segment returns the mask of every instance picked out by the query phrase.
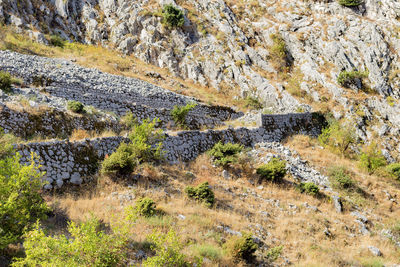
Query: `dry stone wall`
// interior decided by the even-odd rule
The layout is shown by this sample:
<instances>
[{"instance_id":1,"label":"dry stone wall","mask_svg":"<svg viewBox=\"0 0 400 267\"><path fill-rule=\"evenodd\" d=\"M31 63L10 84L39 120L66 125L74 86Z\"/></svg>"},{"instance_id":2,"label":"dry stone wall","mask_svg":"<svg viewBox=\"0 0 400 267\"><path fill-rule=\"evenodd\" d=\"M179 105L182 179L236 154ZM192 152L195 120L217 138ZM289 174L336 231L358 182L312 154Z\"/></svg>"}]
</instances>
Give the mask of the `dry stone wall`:
<instances>
[{"instance_id":1,"label":"dry stone wall","mask_svg":"<svg viewBox=\"0 0 400 267\"><path fill-rule=\"evenodd\" d=\"M167 162L172 163L192 160L209 149L216 143L220 141L225 142L229 142L240 143L246 146L252 146L257 143L268 142L279 142L289 134L299 133L304 134L315 135L319 133L323 124L318 120L314 118L317 116L309 113L301 114L273 115L265 115L261 117L263 123L262 127L246 128L231 128L223 130L191 131L184 131L167 134L164 142L165 158ZM129 139L122 137L108 137L104 138L88 139L79 142L59 141L32 143L16 145L16 149L22 156L22 162L29 162L31 152L37 153L42 161L43 168L47 173L46 179L50 182L45 188L60 187L67 183L78 184L82 183L84 177L94 174L97 170L99 161L103 159L105 155L110 154L118 147L121 142L129 142Z\"/></svg>"}]
</instances>

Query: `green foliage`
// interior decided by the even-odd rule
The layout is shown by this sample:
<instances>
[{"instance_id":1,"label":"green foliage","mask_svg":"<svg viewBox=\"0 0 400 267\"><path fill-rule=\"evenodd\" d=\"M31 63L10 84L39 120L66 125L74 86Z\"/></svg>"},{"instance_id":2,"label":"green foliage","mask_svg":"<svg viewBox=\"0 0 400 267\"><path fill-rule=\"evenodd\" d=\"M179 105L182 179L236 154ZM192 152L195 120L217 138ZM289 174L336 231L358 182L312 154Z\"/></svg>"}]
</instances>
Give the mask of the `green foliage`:
<instances>
[{"instance_id":1,"label":"green foliage","mask_svg":"<svg viewBox=\"0 0 400 267\"><path fill-rule=\"evenodd\" d=\"M386 170L387 172L398 180L400 180L400 163L391 163L393 164L389 164L386 168Z\"/></svg>"},{"instance_id":2,"label":"green foliage","mask_svg":"<svg viewBox=\"0 0 400 267\"><path fill-rule=\"evenodd\" d=\"M273 44L270 48L270 58L272 61L272 65L278 70L282 72L286 72L288 69L287 53L288 53L285 41L284 40L280 34L271 34L270 37L272 40Z\"/></svg>"},{"instance_id":3,"label":"green foliage","mask_svg":"<svg viewBox=\"0 0 400 267\"><path fill-rule=\"evenodd\" d=\"M121 123L130 129L131 129L136 125L138 124L137 118L135 117L131 111L128 111L121 119Z\"/></svg>"},{"instance_id":4,"label":"green foliage","mask_svg":"<svg viewBox=\"0 0 400 267\"><path fill-rule=\"evenodd\" d=\"M127 220L132 221L134 221L138 216L149 217L154 216L156 213L156 203L150 198L146 197L139 200L135 203L135 206L128 206L125 211Z\"/></svg>"},{"instance_id":5,"label":"green foliage","mask_svg":"<svg viewBox=\"0 0 400 267\"><path fill-rule=\"evenodd\" d=\"M338 121L331 121L328 127L324 128L318 138L319 141L322 146L330 148L334 152L341 155L345 156L349 156L349 148L357 141L355 132L354 127L349 125L350 124L345 125L341 125Z\"/></svg>"},{"instance_id":6,"label":"green foliage","mask_svg":"<svg viewBox=\"0 0 400 267\"><path fill-rule=\"evenodd\" d=\"M386 160L379 149L376 143L372 142L369 146L367 146L361 154L359 159L361 168L367 170L370 174L374 172L379 168L384 166L387 164Z\"/></svg>"},{"instance_id":7,"label":"green foliage","mask_svg":"<svg viewBox=\"0 0 400 267\"><path fill-rule=\"evenodd\" d=\"M127 175L133 172L137 165L137 159L136 159L131 146L125 143L121 143L115 152L108 157L105 158L102 164L101 172L107 175L113 175L122 176Z\"/></svg>"},{"instance_id":8,"label":"green foliage","mask_svg":"<svg viewBox=\"0 0 400 267\"><path fill-rule=\"evenodd\" d=\"M109 234L99 230L100 228L100 223L96 218L92 218L86 222L76 226L75 222L70 222L68 227L69 235L48 236L41 230L39 225L32 231L26 234L26 238L24 245L26 257L21 259L17 259L12 265L13 267L32 266L46 266L50 267L77 266L120 266L125 258L124 248L127 241L126 234L118 231L113 231Z\"/></svg>"},{"instance_id":9,"label":"green foliage","mask_svg":"<svg viewBox=\"0 0 400 267\"><path fill-rule=\"evenodd\" d=\"M152 119L154 121L144 120L142 124L133 123L133 120L128 123L132 123L132 129L129 135L131 142L128 144L122 142L115 152L108 157L106 157L102 164L101 172L107 175L115 175L119 176L127 175L133 172L138 165L144 162L147 162L161 160L163 155L162 146L162 140L164 136L162 129L155 130L155 126L158 121L157 119Z\"/></svg>"},{"instance_id":10,"label":"green foliage","mask_svg":"<svg viewBox=\"0 0 400 267\"><path fill-rule=\"evenodd\" d=\"M248 96L249 97L245 98L245 107L248 108L254 109L256 110L263 109L263 105L260 103L258 99L254 97Z\"/></svg>"},{"instance_id":11,"label":"green foliage","mask_svg":"<svg viewBox=\"0 0 400 267\"><path fill-rule=\"evenodd\" d=\"M32 154L32 159L30 165L22 165L20 162L20 156L17 154L12 156L8 155L0 159L0 250L6 247L10 244L19 241L25 231L30 229L37 220L45 218L46 214L49 210L46 204L40 195L40 191L43 185L42 178L44 173L40 172L40 166L33 161L38 159ZM8 154L12 150L7 150Z\"/></svg>"},{"instance_id":12,"label":"green foliage","mask_svg":"<svg viewBox=\"0 0 400 267\"><path fill-rule=\"evenodd\" d=\"M177 125L183 128L186 124L186 118L189 112L194 109L197 105L196 103L188 103L188 104L184 106L180 106L176 105L174 107L171 111L171 115L176 125Z\"/></svg>"},{"instance_id":13,"label":"green foliage","mask_svg":"<svg viewBox=\"0 0 400 267\"><path fill-rule=\"evenodd\" d=\"M280 160L276 158L272 158L271 161L266 164L264 164L257 168L256 172L259 174L262 179L269 181L280 181L286 174L286 165L285 161Z\"/></svg>"},{"instance_id":14,"label":"green foliage","mask_svg":"<svg viewBox=\"0 0 400 267\"><path fill-rule=\"evenodd\" d=\"M3 159L7 158L5 157L10 157L14 154L13 145L14 144L18 142L18 139L11 134L5 134L3 129L0 126L0 160Z\"/></svg>"},{"instance_id":15,"label":"green foliage","mask_svg":"<svg viewBox=\"0 0 400 267\"><path fill-rule=\"evenodd\" d=\"M0 71L0 90L1 90L5 93L10 93L12 88L11 86L12 84L12 78L10 74L6 72Z\"/></svg>"},{"instance_id":16,"label":"green foliage","mask_svg":"<svg viewBox=\"0 0 400 267\"><path fill-rule=\"evenodd\" d=\"M222 253L223 255L221 248L210 244L199 244L195 246L194 246L193 250L199 255L202 257L205 257L211 260L216 261L220 260L222 257Z\"/></svg>"},{"instance_id":17,"label":"green foliage","mask_svg":"<svg viewBox=\"0 0 400 267\"><path fill-rule=\"evenodd\" d=\"M345 87L349 87L354 84L355 85L356 84L358 79L362 79L368 77L369 72L351 71L341 71L337 79L337 81L340 85ZM351 0L343 0L346 1L353 1Z\"/></svg>"},{"instance_id":18,"label":"green foliage","mask_svg":"<svg viewBox=\"0 0 400 267\"><path fill-rule=\"evenodd\" d=\"M50 39L49 41L50 45L62 48L65 46L65 40L59 36L57 35L53 35L49 37L51 38Z\"/></svg>"},{"instance_id":19,"label":"green foliage","mask_svg":"<svg viewBox=\"0 0 400 267\"><path fill-rule=\"evenodd\" d=\"M243 150L243 146L239 144L235 144L229 143L223 144L221 141L214 145L214 146L208 153L213 159L214 163L221 166L226 167L232 164L237 162L238 158L238 154Z\"/></svg>"},{"instance_id":20,"label":"green foliage","mask_svg":"<svg viewBox=\"0 0 400 267\"><path fill-rule=\"evenodd\" d=\"M142 264L142 266L147 267L157 267L161 266L168 267L181 267L192 266L185 260L185 256L181 252L183 246L180 242L179 238L173 230L171 230L166 234L159 232L155 232L147 237L148 241L153 243L152 249L157 254L152 257L148 257Z\"/></svg>"},{"instance_id":21,"label":"green foliage","mask_svg":"<svg viewBox=\"0 0 400 267\"><path fill-rule=\"evenodd\" d=\"M267 257L270 262L276 261L278 259L282 252L283 248L283 246L276 246L278 247L273 247L268 250L266 254Z\"/></svg>"},{"instance_id":22,"label":"green foliage","mask_svg":"<svg viewBox=\"0 0 400 267\"><path fill-rule=\"evenodd\" d=\"M182 27L184 24L184 15L182 11L176 7L170 4L164 6L162 12L162 16L163 18L162 23L168 27L173 28Z\"/></svg>"},{"instance_id":23,"label":"green foliage","mask_svg":"<svg viewBox=\"0 0 400 267\"><path fill-rule=\"evenodd\" d=\"M348 7L352 7L357 6L363 3L363 1L361 0L340 0L338 1L340 5Z\"/></svg>"},{"instance_id":24,"label":"green foliage","mask_svg":"<svg viewBox=\"0 0 400 267\"><path fill-rule=\"evenodd\" d=\"M312 182L302 182L298 185L298 189L303 193L305 193L313 196L317 196L319 193L319 187L315 184Z\"/></svg>"},{"instance_id":25,"label":"green foliage","mask_svg":"<svg viewBox=\"0 0 400 267\"><path fill-rule=\"evenodd\" d=\"M214 194L209 185L208 182L204 182L196 187L193 187L189 186L185 188L185 192L189 198L202 202L208 206L209 207L213 206L215 199Z\"/></svg>"},{"instance_id":26,"label":"green foliage","mask_svg":"<svg viewBox=\"0 0 400 267\"><path fill-rule=\"evenodd\" d=\"M391 96L388 96L386 99L387 104L391 106L392 108L396 103L395 99Z\"/></svg>"},{"instance_id":27,"label":"green foliage","mask_svg":"<svg viewBox=\"0 0 400 267\"><path fill-rule=\"evenodd\" d=\"M72 100L67 102L67 106L68 110L69 110L75 113L83 113L84 109L84 105L80 102L78 101Z\"/></svg>"},{"instance_id":28,"label":"green foliage","mask_svg":"<svg viewBox=\"0 0 400 267\"><path fill-rule=\"evenodd\" d=\"M332 185L334 188L343 189L351 189L355 187L355 182L351 178L347 170L343 167L338 166L334 166L330 168L329 167L328 174L332 180Z\"/></svg>"},{"instance_id":29,"label":"green foliage","mask_svg":"<svg viewBox=\"0 0 400 267\"><path fill-rule=\"evenodd\" d=\"M227 240L225 244L225 248L228 254L233 258L237 260L245 260L249 261L250 260L254 257L254 253L257 249L258 247L256 243L254 241L251 233L246 233L241 236L242 237L237 236L233 236Z\"/></svg>"}]
</instances>

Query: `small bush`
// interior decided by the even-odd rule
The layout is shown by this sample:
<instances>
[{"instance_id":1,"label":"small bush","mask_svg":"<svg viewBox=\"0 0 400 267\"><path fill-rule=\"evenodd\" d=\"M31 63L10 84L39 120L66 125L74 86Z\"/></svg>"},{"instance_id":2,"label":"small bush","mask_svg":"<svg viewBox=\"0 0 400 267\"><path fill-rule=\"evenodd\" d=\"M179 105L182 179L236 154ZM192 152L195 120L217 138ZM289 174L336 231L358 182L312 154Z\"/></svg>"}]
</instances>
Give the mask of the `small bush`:
<instances>
[{"instance_id":1,"label":"small bush","mask_svg":"<svg viewBox=\"0 0 400 267\"><path fill-rule=\"evenodd\" d=\"M184 106L180 106L176 105L174 107L171 111L171 115L176 125L180 126L181 127L185 127L186 123L186 118L189 112L194 109L197 105L196 103L188 103L188 104Z\"/></svg>"},{"instance_id":2,"label":"small bush","mask_svg":"<svg viewBox=\"0 0 400 267\"><path fill-rule=\"evenodd\" d=\"M0 90L1 90L5 93L10 93L12 88L12 78L10 74L6 72L0 71Z\"/></svg>"},{"instance_id":3,"label":"small bush","mask_svg":"<svg viewBox=\"0 0 400 267\"><path fill-rule=\"evenodd\" d=\"M200 245L196 245L193 249L196 253L202 257L205 257L211 260L216 261L220 260L221 259L223 254L221 248L213 245L205 244L198 244Z\"/></svg>"},{"instance_id":4,"label":"small bush","mask_svg":"<svg viewBox=\"0 0 400 267\"><path fill-rule=\"evenodd\" d=\"M400 163L391 163L393 164L389 164L386 168L386 170L387 172L398 180L400 180Z\"/></svg>"},{"instance_id":5,"label":"small bush","mask_svg":"<svg viewBox=\"0 0 400 267\"><path fill-rule=\"evenodd\" d=\"M235 144L229 143L223 144L221 141L214 145L214 146L208 153L213 159L214 163L221 166L226 167L232 164L237 162L238 158L238 154L243 150L243 146L239 144Z\"/></svg>"},{"instance_id":6,"label":"small bush","mask_svg":"<svg viewBox=\"0 0 400 267\"><path fill-rule=\"evenodd\" d=\"M183 246L180 242L179 238L173 230L171 230L166 234L159 232L155 232L147 237L149 242L153 243L151 248L156 254L155 256L149 257L144 261L142 262L142 266L147 267L157 267L161 266L168 267L183 267L192 266L185 260L185 255L181 253Z\"/></svg>"},{"instance_id":7,"label":"small bush","mask_svg":"<svg viewBox=\"0 0 400 267\"><path fill-rule=\"evenodd\" d=\"M396 105L396 101L392 96L388 96L386 99L387 104L392 107L394 107L395 103Z\"/></svg>"},{"instance_id":8,"label":"small bush","mask_svg":"<svg viewBox=\"0 0 400 267\"><path fill-rule=\"evenodd\" d=\"M63 48L65 45L65 40L59 36L57 35L52 35L51 37L50 35L50 39L49 41L50 45L57 47Z\"/></svg>"},{"instance_id":9,"label":"small bush","mask_svg":"<svg viewBox=\"0 0 400 267\"><path fill-rule=\"evenodd\" d=\"M339 4L343 6L350 7L358 6L359 5L363 3L363 1L361 0L339 0Z\"/></svg>"},{"instance_id":10,"label":"small bush","mask_svg":"<svg viewBox=\"0 0 400 267\"><path fill-rule=\"evenodd\" d=\"M196 200L204 203L209 207L213 206L215 199L214 194L209 185L208 182L204 182L196 187L193 187L189 186L185 188L185 192L189 198L194 199Z\"/></svg>"},{"instance_id":11,"label":"small bush","mask_svg":"<svg viewBox=\"0 0 400 267\"><path fill-rule=\"evenodd\" d=\"M256 172L259 174L262 179L269 181L274 181L276 182L281 180L286 174L286 163L283 161L276 158L272 158L271 161L266 164L264 164L257 168Z\"/></svg>"},{"instance_id":12,"label":"small bush","mask_svg":"<svg viewBox=\"0 0 400 267\"><path fill-rule=\"evenodd\" d=\"M10 157L12 157L14 153L13 144L17 143L18 142L18 138L17 138L11 134L5 134L4 130L0 126L0 160Z\"/></svg>"},{"instance_id":13,"label":"small bush","mask_svg":"<svg viewBox=\"0 0 400 267\"><path fill-rule=\"evenodd\" d=\"M128 111L121 119L121 123L127 127L127 128L131 129L136 125L138 125L138 121L136 117L134 116L132 112Z\"/></svg>"},{"instance_id":14,"label":"small bush","mask_svg":"<svg viewBox=\"0 0 400 267\"><path fill-rule=\"evenodd\" d=\"M101 172L107 175L112 175L123 176L128 175L133 172L137 165L137 160L133 154L131 146L125 143L121 143L121 144L114 153L110 156L105 158L102 163Z\"/></svg>"},{"instance_id":15,"label":"small bush","mask_svg":"<svg viewBox=\"0 0 400 267\"><path fill-rule=\"evenodd\" d=\"M357 85L357 83L360 83L362 88L362 79L368 77L368 72L352 71L341 71L337 79L337 82L342 86L347 88L351 86L352 85Z\"/></svg>"},{"instance_id":16,"label":"small bush","mask_svg":"<svg viewBox=\"0 0 400 267\"><path fill-rule=\"evenodd\" d=\"M334 153L340 154L344 156L348 156L351 145L355 144L357 140L354 127L349 125L350 124L345 125L341 125L338 121L331 121L328 127L324 128L318 138L319 141L322 146L330 148Z\"/></svg>"},{"instance_id":17,"label":"small bush","mask_svg":"<svg viewBox=\"0 0 400 267\"><path fill-rule=\"evenodd\" d=\"M245 107L248 108L254 109L257 110L263 109L263 105L261 104L257 98L248 96L245 100Z\"/></svg>"},{"instance_id":18,"label":"small bush","mask_svg":"<svg viewBox=\"0 0 400 267\"><path fill-rule=\"evenodd\" d=\"M273 45L269 48L270 54L270 59L272 60L272 64L278 71L283 72L287 72L290 65L288 61L288 53L285 41L284 40L280 34L271 34L270 37L272 39Z\"/></svg>"},{"instance_id":19,"label":"small bush","mask_svg":"<svg viewBox=\"0 0 400 267\"><path fill-rule=\"evenodd\" d=\"M301 182L298 187L301 192L304 193L314 196L318 195L319 193L319 187L315 184L312 182L305 182L307 183Z\"/></svg>"},{"instance_id":20,"label":"small bush","mask_svg":"<svg viewBox=\"0 0 400 267\"><path fill-rule=\"evenodd\" d=\"M376 143L372 143L364 149L364 152L362 152L359 159L361 168L367 170L370 174L376 171L377 169L386 165L386 160L379 149Z\"/></svg>"},{"instance_id":21,"label":"small bush","mask_svg":"<svg viewBox=\"0 0 400 267\"><path fill-rule=\"evenodd\" d=\"M332 184L334 188L345 189L350 189L355 187L355 183L351 178L349 175L347 170L343 167L333 166L335 167L331 167L328 171L328 175L333 179Z\"/></svg>"},{"instance_id":22,"label":"small bush","mask_svg":"<svg viewBox=\"0 0 400 267\"><path fill-rule=\"evenodd\" d=\"M130 221L134 221L138 216L149 217L154 216L156 213L156 203L150 198L146 197L139 200L135 203L135 206L131 206L127 207L126 211L125 211L127 215L127 219Z\"/></svg>"},{"instance_id":23,"label":"small bush","mask_svg":"<svg viewBox=\"0 0 400 267\"><path fill-rule=\"evenodd\" d=\"M245 233L240 237L236 236L232 236L225 244L225 248L227 252L233 259L238 260L244 260L249 261L254 257L254 253L257 249L258 247L256 243L254 241L251 233Z\"/></svg>"},{"instance_id":24,"label":"small bush","mask_svg":"<svg viewBox=\"0 0 400 267\"><path fill-rule=\"evenodd\" d=\"M271 262L273 262L277 260L281 254L283 249L283 246L279 246L271 248L267 251L266 257L267 255L268 260Z\"/></svg>"},{"instance_id":25,"label":"small bush","mask_svg":"<svg viewBox=\"0 0 400 267\"><path fill-rule=\"evenodd\" d=\"M127 241L126 235L117 231L113 231L111 235L99 230L100 226L100 222L93 218L77 226L74 222L70 222L68 228L70 235L48 236L40 229L39 225L32 231L26 234L26 238L24 245L26 257L21 259L17 259L12 265L13 267L34 266L53 266L57 267L66 266L121 266L125 257L124 248Z\"/></svg>"},{"instance_id":26,"label":"small bush","mask_svg":"<svg viewBox=\"0 0 400 267\"><path fill-rule=\"evenodd\" d=\"M162 23L168 27L173 28L182 27L184 24L184 15L182 11L176 7L170 4L163 6L162 14L163 18Z\"/></svg>"},{"instance_id":27,"label":"small bush","mask_svg":"<svg viewBox=\"0 0 400 267\"><path fill-rule=\"evenodd\" d=\"M67 106L68 110L69 110L75 113L83 113L84 109L84 105L81 102L72 100L73 101L68 101Z\"/></svg>"}]
</instances>

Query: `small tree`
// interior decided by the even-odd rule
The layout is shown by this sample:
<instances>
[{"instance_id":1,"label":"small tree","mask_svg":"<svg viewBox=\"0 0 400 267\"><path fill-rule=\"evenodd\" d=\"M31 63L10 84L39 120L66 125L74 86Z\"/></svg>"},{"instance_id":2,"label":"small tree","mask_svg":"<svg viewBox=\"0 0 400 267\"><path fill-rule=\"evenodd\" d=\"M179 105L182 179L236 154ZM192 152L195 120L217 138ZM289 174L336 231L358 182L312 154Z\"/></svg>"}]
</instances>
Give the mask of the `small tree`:
<instances>
[{"instance_id":1,"label":"small tree","mask_svg":"<svg viewBox=\"0 0 400 267\"><path fill-rule=\"evenodd\" d=\"M272 158L271 161L266 164L264 164L257 168L256 172L260 175L262 179L269 181L280 181L286 174L286 165L285 161L280 160L276 158Z\"/></svg>"},{"instance_id":2,"label":"small tree","mask_svg":"<svg viewBox=\"0 0 400 267\"><path fill-rule=\"evenodd\" d=\"M111 175L122 176L127 175L133 172L137 165L137 160L133 154L131 146L123 142L111 156L105 158L102 164L101 172L107 175Z\"/></svg>"},{"instance_id":3,"label":"small tree","mask_svg":"<svg viewBox=\"0 0 400 267\"><path fill-rule=\"evenodd\" d=\"M336 121L331 121L329 126L323 129L318 139L321 145L325 147L329 147L333 152L346 156L348 155L349 148L355 143L357 139L354 127L350 126L349 124L345 125L341 125Z\"/></svg>"},{"instance_id":4,"label":"small tree","mask_svg":"<svg viewBox=\"0 0 400 267\"><path fill-rule=\"evenodd\" d=\"M176 105L174 107L171 111L171 115L176 125L177 125L183 128L186 126L186 118L189 112L194 109L197 105L196 103L188 103L188 104L184 106L180 106Z\"/></svg>"},{"instance_id":5,"label":"small tree","mask_svg":"<svg viewBox=\"0 0 400 267\"><path fill-rule=\"evenodd\" d=\"M373 142L363 150L365 151L361 153L360 158L360 166L366 170L371 174L372 173L379 168L385 166L387 162L385 158L382 154L377 145L375 142Z\"/></svg>"},{"instance_id":6,"label":"small tree","mask_svg":"<svg viewBox=\"0 0 400 267\"><path fill-rule=\"evenodd\" d=\"M239 153L243 150L243 146L239 144L235 144L229 143L223 144L220 140L208 153L213 159L214 163L217 165L223 166L224 168L227 167L232 164L237 162Z\"/></svg>"},{"instance_id":7,"label":"small tree","mask_svg":"<svg viewBox=\"0 0 400 267\"><path fill-rule=\"evenodd\" d=\"M240 237L236 236L232 236L225 244L225 248L230 256L236 260L244 260L249 261L254 257L254 253L257 249L258 247L256 243L254 241L251 233L245 233Z\"/></svg>"},{"instance_id":8,"label":"small tree","mask_svg":"<svg viewBox=\"0 0 400 267\"><path fill-rule=\"evenodd\" d=\"M185 191L188 197L204 203L205 205L209 207L213 206L215 199L214 194L210 187L208 182L204 182L196 187L193 187L189 186L185 188Z\"/></svg>"},{"instance_id":9,"label":"small tree","mask_svg":"<svg viewBox=\"0 0 400 267\"><path fill-rule=\"evenodd\" d=\"M163 6L162 14L163 18L162 22L168 27L173 28L182 27L184 24L184 15L182 11L176 7L170 4Z\"/></svg>"}]
</instances>

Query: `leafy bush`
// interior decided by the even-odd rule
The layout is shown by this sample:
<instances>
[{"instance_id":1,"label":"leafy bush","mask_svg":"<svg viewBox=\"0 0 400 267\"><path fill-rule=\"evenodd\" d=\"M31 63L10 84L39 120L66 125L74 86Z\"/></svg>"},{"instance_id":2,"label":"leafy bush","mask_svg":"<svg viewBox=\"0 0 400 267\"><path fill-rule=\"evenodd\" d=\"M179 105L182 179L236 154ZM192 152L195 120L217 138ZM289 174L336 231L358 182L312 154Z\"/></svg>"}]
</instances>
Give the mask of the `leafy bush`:
<instances>
[{"instance_id":1,"label":"leafy bush","mask_svg":"<svg viewBox=\"0 0 400 267\"><path fill-rule=\"evenodd\" d=\"M284 40L280 34L271 34L270 37L272 40L273 44L270 48L270 58L272 61L273 66L278 70L282 72L286 72L287 71L289 66L288 57L288 53L285 41Z\"/></svg>"},{"instance_id":2,"label":"leafy bush","mask_svg":"<svg viewBox=\"0 0 400 267\"><path fill-rule=\"evenodd\" d=\"M357 85L358 80L361 84L362 86L362 79L368 77L368 72L352 71L341 71L337 79L337 81L340 85L345 87L349 87L352 85ZM351 0L343 0L346 1L353 1Z\"/></svg>"},{"instance_id":3,"label":"leafy bush","mask_svg":"<svg viewBox=\"0 0 400 267\"><path fill-rule=\"evenodd\" d=\"M171 28L182 27L184 24L184 15L182 11L176 7L170 4L163 6L162 14L163 18L162 23Z\"/></svg>"},{"instance_id":4,"label":"leafy bush","mask_svg":"<svg viewBox=\"0 0 400 267\"><path fill-rule=\"evenodd\" d=\"M135 203L135 206L128 206L126 209L127 218L130 222L135 220L137 216L151 217L151 216L155 215L156 211L156 203L150 198L146 197L139 200Z\"/></svg>"},{"instance_id":5,"label":"leafy bush","mask_svg":"<svg viewBox=\"0 0 400 267\"><path fill-rule=\"evenodd\" d=\"M315 184L312 182L305 182L307 183L301 182L298 187L301 192L304 193L314 196L318 195L319 193L319 187Z\"/></svg>"},{"instance_id":6,"label":"leafy bush","mask_svg":"<svg viewBox=\"0 0 400 267\"><path fill-rule=\"evenodd\" d=\"M324 128L318 138L321 145L325 147L329 147L333 152L340 154L344 156L348 156L349 150L351 145L355 144L357 140L354 128L348 124L349 125L342 125L338 123L340 122L335 121L331 121L328 127Z\"/></svg>"},{"instance_id":7,"label":"leafy bush","mask_svg":"<svg viewBox=\"0 0 400 267\"><path fill-rule=\"evenodd\" d=\"M354 187L355 187L355 183L351 178L349 175L347 170L343 167L333 166L335 167L331 167L328 171L328 175L333 179L332 184L334 188L345 189L350 189Z\"/></svg>"},{"instance_id":8,"label":"leafy bush","mask_svg":"<svg viewBox=\"0 0 400 267\"><path fill-rule=\"evenodd\" d=\"M277 260L281 254L283 249L283 246L276 246L278 247L273 247L268 250L266 255L269 261L272 262Z\"/></svg>"},{"instance_id":9,"label":"leafy bush","mask_svg":"<svg viewBox=\"0 0 400 267\"><path fill-rule=\"evenodd\" d=\"M204 203L209 207L213 206L215 199L214 194L209 185L208 182L204 182L196 187L193 187L189 186L185 188L185 192L189 198L194 199L196 200Z\"/></svg>"},{"instance_id":10,"label":"leafy bush","mask_svg":"<svg viewBox=\"0 0 400 267\"><path fill-rule=\"evenodd\" d=\"M386 168L386 171L394 177L399 180L400 180L400 163L391 163L393 164L389 164Z\"/></svg>"},{"instance_id":11,"label":"leafy bush","mask_svg":"<svg viewBox=\"0 0 400 267\"><path fill-rule=\"evenodd\" d=\"M358 6L359 5L363 3L363 1L361 0L339 0L339 4L343 6L350 7Z\"/></svg>"},{"instance_id":12,"label":"leafy bush","mask_svg":"<svg viewBox=\"0 0 400 267\"><path fill-rule=\"evenodd\" d=\"M6 93L7 93L11 92L12 86L11 88L12 82L12 78L10 74L6 72L0 71L0 90L1 90Z\"/></svg>"},{"instance_id":13,"label":"leafy bush","mask_svg":"<svg viewBox=\"0 0 400 267\"><path fill-rule=\"evenodd\" d=\"M12 156L8 155L0 159L0 249L3 249L12 243L19 241L25 230L29 230L36 221L44 218L49 210L46 204L40 195L40 191L43 185L42 178L44 173L40 172L40 166L33 162L35 158L32 153L32 160L30 165L22 165L18 154Z\"/></svg>"},{"instance_id":14,"label":"leafy bush","mask_svg":"<svg viewBox=\"0 0 400 267\"><path fill-rule=\"evenodd\" d=\"M133 113L129 111L121 118L121 123L130 129L131 129L136 125L138 124L137 118L133 115Z\"/></svg>"},{"instance_id":15,"label":"leafy bush","mask_svg":"<svg viewBox=\"0 0 400 267\"><path fill-rule=\"evenodd\" d=\"M127 239L125 234L114 231L109 235L104 232L99 230L100 224L98 220L93 218L77 226L74 222L70 222L68 228L70 235L48 236L40 229L39 225L32 231L27 233L24 245L26 257L21 259L17 259L12 265L13 267L32 266L53 266L57 267L68 266L120 266L125 258L124 249Z\"/></svg>"},{"instance_id":16,"label":"leafy bush","mask_svg":"<svg viewBox=\"0 0 400 267\"><path fill-rule=\"evenodd\" d=\"M0 127L0 160L12 156L14 152L13 148L13 144L17 143L18 141L18 139L14 136L11 134L5 134L3 128Z\"/></svg>"},{"instance_id":17,"label":"leafy bush","mask_svg":"<svg viewBox=\"0 0 400 267\"><path fill-rule=\"evenodd\" d=\"M152 249L157 254L152 257L148 257L142 264L142 266L147 267L156 267L160 266L169 267L181 267L192 266L185 260L185 256L181 252L183 246L180 242L179 238L173 230L171 230L166 234L159 232L155 232L147 237L148 241L153 243Z\"/></svg>"},{"instance_id":18,"label":"leafy bush","mask_svg":"<svg viewBox=\"0 0 400 267\"><path fill-rule=\"evenodd\" d=\"M137 161L133 152L131 146L125 143L121 143L121 144L114 153L110 156L105 158L102 163L101 172L107 175L113 175L122 176L127 175L133 172L137 165Z\"/></svg>"},{"instance_id":19,"label":"leafy bush","mask_svg":"<svg viewBox=\"0 0 400 267\"><path fill-rule=\"evenodd\" d=\"M208 153L213 159L214 163L221 166L226 167L232 164L237 162L238 156L239 153L243 150L243 146L239 144L235 144L229 143L223 144L221 141L214 145L214 146Z\"/></svg>"},{"instance_id":20,"label":"leafy bush","mask_svg":"<svg viewBox=\"0 0 400 267\"><path fill-rule=\"evenodd\" d=\"M184 106L180 106L176 105L174 107L171 111L171 115L176 125L180 126L181 127L185 127L186 122L186 118L189 112L194 109L197 105L196 103L188 103L188 104Z\"/></svg>"},{"instance_id":21,"label":"leafy bush","mask_svg":"<svg viewBox=\"0 0 400 267\"><path fill-rule=\"evenodd\" d=\"M83 113L84 109L84 105L81 102L73 100L72 101L68 101L67 106L68 110L69 110L75 113Z\"/></svg>"},{"instance_id":22,"label":"leafy bush","mask_svg":"<svg viewBox=\"0 0 400 267\"><path fill-rule=\"evenodd\" d=\"M377 144L373 142L363 150L365 151L361 153L360 158L360 164L361 168L367 170L370 174L377 170L377 169L386 165L386 160L379 149L378 148Z\"/></svg>"},{"instance_id":23,"label":"leafy bush","mask_svg":"<svg viewBox=\"0 0 400 267\"><path fill-rule=\"evenodd\" d=\"M236 260L244 260L248 261L251 260L254 256L254 252L256 251L258 247L256 243L254 241L251 233L246 233L241 236L242 237L237 236L233 236L227 240L225 244L225 248L227 252L230 256Z\"/></svg>"},{"instance_id":24,"label":"leafy bush","mask_svg":"<svg viewBox=\"0 0 400 267\"><path fill-rule=\"evenodd\" d=\"M49 41L50 45L63 48L65 45L65 40L59 36L57 35L53 35L49 37L51 38L50 39Z\"/></svg>"},{"instance_id":25,"label":"leafy bush","mask_svg":"<svg viewBox=\"0 0 400 267\"><path fill-rule=\"evenodd\" d=\"M264 164L257 168L256 172L260 175L262 179L264 179L268 181L278 181L282 179L286 174L286 163L283 161L276 158L272 158L271 161L266 164Z\"/></svg>"},{"instance_id":26,"label":"leafy bush","mask_svg":"<svg viewBox=\"0 0 400 267\"><path fill-rule=\"evenodd\" d=\"M263 105L260 103L258 99L254 97L248 96L245 100L245 107L248 108L254 109L256 110L263 109Z\"/></svg>"}]
</instances>

